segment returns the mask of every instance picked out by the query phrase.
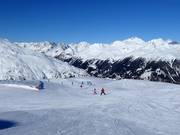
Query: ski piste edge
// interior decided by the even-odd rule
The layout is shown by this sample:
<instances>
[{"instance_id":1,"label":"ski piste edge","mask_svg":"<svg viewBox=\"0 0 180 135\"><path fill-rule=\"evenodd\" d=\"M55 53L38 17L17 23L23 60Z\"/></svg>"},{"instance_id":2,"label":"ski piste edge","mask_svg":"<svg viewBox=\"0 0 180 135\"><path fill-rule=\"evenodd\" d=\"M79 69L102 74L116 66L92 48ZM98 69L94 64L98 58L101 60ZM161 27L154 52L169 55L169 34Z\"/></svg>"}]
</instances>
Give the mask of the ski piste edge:
<instances>
[{"instance_id":1,"label":"ski piste edge","mask_svg":"<svg viewBox=\"0 0 180 135\"><path fill-rule=\"evenodd\" d=\"M29 87L33 88L34 91L41 91L34 86L31 86Z\"/></svg>"}]
</instances>

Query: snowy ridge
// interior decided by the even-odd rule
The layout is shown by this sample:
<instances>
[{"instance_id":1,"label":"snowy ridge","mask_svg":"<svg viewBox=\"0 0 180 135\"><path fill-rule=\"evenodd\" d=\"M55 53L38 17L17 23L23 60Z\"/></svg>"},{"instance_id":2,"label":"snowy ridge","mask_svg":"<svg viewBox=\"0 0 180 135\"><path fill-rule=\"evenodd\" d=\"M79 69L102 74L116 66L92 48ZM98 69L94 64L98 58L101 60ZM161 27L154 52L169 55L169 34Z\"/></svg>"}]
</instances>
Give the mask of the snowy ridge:
<instances>
[{"instance_id":1,"label":"snowy ridge","mask_svg":"<svg viewBox=\"0 0 180 135\"><path fill-rule=\"evenodd\" d=\"M136 38L132 38L122 41L114 41L111 45L99 44L95 44L91 45L85 42L83 42L74 46L71 46L67 49L60 55L55 57L59 59L65 61L74 66L80 68L85 69L89 74L93 76L106 78L125 79L139 79L164 82L175 83L180 84L180 55L180 46L177 42L173 42L169 40L166 41L161 39L157 39L146 42L140 39Z\"/></svg>"},{"instance_id":2,"label":"snowy ridge","mask_svg":"<svg viewBox=\"0 0 180 135\"><path fill-rule=\"evenodd\" d=\"M59 60L57 60L51 57L49 57L41 53L36 53L30 50L19 47L12 43L11 43L7 40L0 40L0 80L27 80L25 79L31 80L38 79L63 78L76 76L83 75L87 74L83 71L73 67Z\"/></svg>"},{"instance_id":3,"label":"snowy ridge","mask_svg":"<svg viewBox=\"0 0 180 135\"><path fill-rule=\"evenodd\" d=\"M179 70L180 64L180 43L175 41L159 39L154 39L149 41L145 41L139 38L134 37L125 40L119 41L115 41L111 44L107 44L97 43L91 44L87 42L82 42L74 44L75 43L69 44L51 44L50 42L32 43L26 43L25 47L22 43L17 43L15 44L21 48L26 48L27 51L32 50L35 52L43 52L46 56L54 57L65 62L67 62L71 65L86 70L90 75L98 77L109 78L122 79L126 78L131 79L147 79L153 81L160 81L165 82L176 83L180 84L180 68Z\"/></svg>"},{"instance_id":4,"label":"snowy ridge","mask_svg":"<svg viewBox=\"0 0 180 135\"><path fill-rule=\"evenodd\" d=\"M145 58L148 60L150 59L155 60L161 59L165 60L169 60L177 58L180 58L179 51L180 53L180 44L172 45L168 44L172 41L168 40L156 39L146 42L141 39L137 38L131 38L126 40L120 41L116 41L110 44L101 44L95 43L97 44L91 44L84 42L79 43L70 45L72 47L65 50L65 53L72 54L72 56L80 57L81 58L86 60L89 59L93 59L93 58L102 60L111 59L117 60L132 56L132 57L136 58L140 57Z\"/></svg>"},{"instance_id":5,"label":"snowy ridge","mask_svg":"<svg viewBox=\"0 0 180 135\"><path fill-rule=\"evenodd\" d=\"M34 50L41 52L45 52L47 55L55 57L55 56L62 55L65 57L76 57L84 59L82 60L94 59L98 59L102 60L111 59L116 60L123 59L127 57L131 57L136 58L140 57L145 58L148 60L160 60L158 59L167 60L171 60L176 58L180 59L180 54L179 56L180 48L180 44L177 42L169 40L164 40L160 38L158 39L154 39L149 41L145 41L141 39L136 37L131 38L120 41L115 41L109 44L97 43L95 43L91 44L87 42L73 43L67 45L57 44L52 44L48 42L36 43L15 43L23 47L25 47L29 49Z\"/></svg>"},{"instance_id":6,"label":"snowy ridge","mask_svg":"<svg viewBox=\"0 0 180 135\"><path fill-rule=\"evenodd\" d=\"M52 42L44 41L46 42L33 42L27 43L23 42L19 43L15 42L14 44L18 45L18 46L30 49L34 51L40 52L44 52L43 53L48 51L56 46L56 44Z\"/></svg>"}]
</instances>

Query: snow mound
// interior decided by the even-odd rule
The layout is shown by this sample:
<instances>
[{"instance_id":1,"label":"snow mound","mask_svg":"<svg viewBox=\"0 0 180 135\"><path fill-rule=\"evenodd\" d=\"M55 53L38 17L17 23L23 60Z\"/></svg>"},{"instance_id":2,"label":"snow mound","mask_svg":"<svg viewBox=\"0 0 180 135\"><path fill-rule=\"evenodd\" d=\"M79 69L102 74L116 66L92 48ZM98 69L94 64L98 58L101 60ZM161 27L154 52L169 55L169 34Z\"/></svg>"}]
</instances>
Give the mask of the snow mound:
<instances>
[{"instance_id":1,"label":"snow mound","mask_svg":"<svg viewBox=\"0 0 180 135\"><path fill-rule=\"evenodd\" d=\"M26 80L42 79L61 78L72 77L82 75L86 75L85 72L79 69L73 67L63 62L47 56L41 53L37 53L28 49L25 49L16 45L12 43L7 40L0 40L0 80Z\"/></svg>"}]
</instances>

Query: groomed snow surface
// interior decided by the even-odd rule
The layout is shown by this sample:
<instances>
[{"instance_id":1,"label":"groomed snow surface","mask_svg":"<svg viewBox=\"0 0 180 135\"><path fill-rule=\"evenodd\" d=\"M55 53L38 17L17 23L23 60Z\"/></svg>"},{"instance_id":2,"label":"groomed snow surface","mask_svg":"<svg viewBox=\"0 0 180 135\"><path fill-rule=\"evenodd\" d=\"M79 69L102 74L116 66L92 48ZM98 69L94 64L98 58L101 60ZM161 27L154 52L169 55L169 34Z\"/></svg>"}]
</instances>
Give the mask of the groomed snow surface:
<instances>
[{"instance_id":1,"label":"groomed snow surface","mask_svg":"<svg viewBox=\"0 0 180 135\"><path fill-rule=\"evenodd\" d=\"M129 80L110 80L93 78L89 78L78 78L64 79L45 81L45 89L39 91L35 91L30 87L37 82L14 82L6 81L0 82L0 135L179 135L180 133L180 86L178 85L145 81ZM102 96L99 95L100 90L103 86L108 95ZM98 95L93 95L93 90L95 87L98 91ZM4 123L7 127L5 128L1 127ZM81 89L80 87L83 80L83 86Z\"/></svg>"}]
</instances>

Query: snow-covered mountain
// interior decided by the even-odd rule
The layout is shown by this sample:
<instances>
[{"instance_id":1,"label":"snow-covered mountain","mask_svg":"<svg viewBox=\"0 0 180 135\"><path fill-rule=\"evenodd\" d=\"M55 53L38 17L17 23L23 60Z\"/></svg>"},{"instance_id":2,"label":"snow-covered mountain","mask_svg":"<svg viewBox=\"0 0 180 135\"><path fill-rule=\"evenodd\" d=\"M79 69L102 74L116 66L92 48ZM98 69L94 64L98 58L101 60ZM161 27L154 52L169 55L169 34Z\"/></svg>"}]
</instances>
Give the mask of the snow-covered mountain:
<instances>
[{"instance_id":1,"label":"snow-covered mountain","mask_svg":"<svg viewBox=\"0 0 180 135\"><path fill-rule=\"evenodd\" d=\"M122 78L145 79L156 81L161 81L175 83L180 83L180 45L177 41L158 39L154 39L149 41L145 41L136 37L131 38L120 41L115 41L110 44L106 44L98 43L91 44L86 42L74 43L66 45L59 45L57 44L52 47L48 49L43 49L45 54L66 62L76 67L84 69L91 75L99 77L107 77L119 79ZM31 44L24 46L29 49L34 50ZM41 43L39 46L46 48L48 47ZM35 51L44 52L41 50L37 50Z\"/></svg>"},{"instance_id":2,"label":"snow-covered mountain","mask_svg":"<svg viewBox=\"0 0 180 135\"><path fill-rule=\"evenodd\" d=\"M54 53L59 50L61 50L64 54L69 56L70 55L74 57L82 58L83 60L94 59L106 60L109 59L117 60L122 59L127 57L131 57L136 58L141 57L145 58L149 60L159 60L157 59L166 60L170 60L178 58L180 58L179 51L180 53L180 44L173 44L172 46L173 41L169 40L158 39L154 39L146 42L139 38L135 37L134 38L130 38L122 41L114 41L113 43L109 44L96 43L92 44L86 42L82 42L75 44L69 44L67 48L62 51L61 47L57 47L46 54L51 55L55 56L54 55ZM56 54L59 55L59 53Z\"/></svg>"},{"instance_id":3,"label":"snow-covered mountain","mask_svg":"<svg viewBox=\"0 0 180 135\"><path fill-rule=\"evenodd\" d=\"M60 78L71 77L86 74L85 72L79 69L73 67L68 64L61 61L45 55L41 53L37 53L28 49L23 48L16 45L6 40L1 39L0 42L0 80L24 80L29 79L27 80L40 79L44 79L53 78L51 79ZM44 51L42 47L41 51L41 47L36 45L38 50L39 49L42 53ZM43 44L43 46L48 46L46 47L50 48L52 47L48 45L50 44Z\"/></svg>"},{"instance_id":4,"label":"snow-covered mountain","mask_svg":"<svg viewBox=\"0 0 180 135\"><path fill-rule=\"evenodd\" d=\"M109 44L97 43L91 44L87 42L74 43L68 44L64 44L47 42L21 43L14 43L19 46L27 48L35 51L42 52L43 52L50 56L56 56L61 55L80 58L84 60L95 59L105 60L110 59L117 60L122 59L128 57L138 58L140 57L145 58L149 60L170 60L178 58L180 59L180 54L179 56L180 49L180 45L178 42L169 40L158 39L154 39L149 41L145 41L141 39L136 37L133 37L128 39L120 41L115 41Z\"/></svg>"},{"instance_id":5,"label":"snow-covered mountain","mask_svg":"<svg viewBox=\"0 0 180 135\"><path fill-rule=\"evenodd\" d=\"M27 48L31 50L44 53L48 51L57 46L57 44L53 42L50 42L46 41L44 42L29 42L31 43L23 42L19 43L15 42L14 44L15 44L21 47Z\"/></svg>"}]
</instances>

